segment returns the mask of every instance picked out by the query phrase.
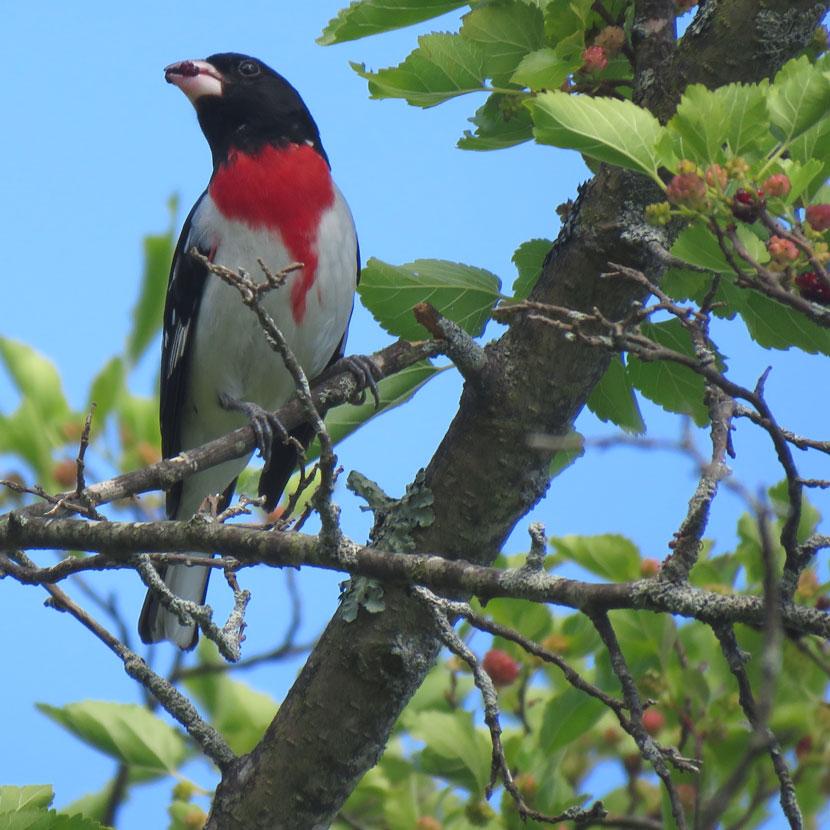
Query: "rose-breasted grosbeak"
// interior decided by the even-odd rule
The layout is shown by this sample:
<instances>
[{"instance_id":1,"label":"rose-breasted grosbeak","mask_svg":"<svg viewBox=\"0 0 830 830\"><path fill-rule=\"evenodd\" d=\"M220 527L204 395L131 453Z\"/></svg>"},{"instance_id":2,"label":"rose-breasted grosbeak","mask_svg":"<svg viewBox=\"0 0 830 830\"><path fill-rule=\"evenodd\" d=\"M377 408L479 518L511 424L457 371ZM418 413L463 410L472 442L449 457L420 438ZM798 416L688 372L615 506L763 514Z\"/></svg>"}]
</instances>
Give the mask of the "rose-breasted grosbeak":
<instances>
[{"instance_id":1,"label":"rose-breasted grosbeak","mask_svg":"<svg viewBox=\"0 0 830 830\"><path fill-rule=\"evenodd\" d=\"M165 68L165 79L180 88L193 104L213 157L213 172L208 186L187 217L173 259L165 307L161 377L161 433L164 458L203 444L252 420L266 461L258 489L272 510L297 463L296 447L272 439L266 411L278 409L294 393L294 382L276 352L271 349L255 316L242 304L239 294L188 253L195 247L213 262L263 279L259 259L274 273L296 261L304 264L280 287L262 300L310 379L343 355L359 268L359 255L353 219L344 198L333 181L316 125L299 94L288 82L258 59L226 52L201 61L184 61ZM167 518L186 519L195 514L206 496L221 493L226 504L248 459L239 458L193 475L167 493ZM168 640L185 649L196 644L197 627L183 624L148 591L138 628L144 642ZM185 599L204 603L209 571L205 566L169 566L162 576L172 592ZM291 433L305 446L311 438L311 427L303 426Z\"/></svg>"}]
</instances>

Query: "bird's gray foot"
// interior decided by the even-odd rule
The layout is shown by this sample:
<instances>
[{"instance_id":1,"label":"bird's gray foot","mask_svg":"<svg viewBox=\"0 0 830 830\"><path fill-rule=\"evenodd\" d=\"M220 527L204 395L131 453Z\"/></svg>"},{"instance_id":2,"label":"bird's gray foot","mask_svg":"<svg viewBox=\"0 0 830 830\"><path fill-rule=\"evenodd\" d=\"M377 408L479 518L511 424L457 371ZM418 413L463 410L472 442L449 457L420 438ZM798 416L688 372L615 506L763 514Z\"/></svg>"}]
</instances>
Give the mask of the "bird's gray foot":
<instances>
[{"instance_id":1,"label":"bird's gray foot","mask_svg":"<svg viewBox=\"0 0 830 830\"><path fill-rule=\"evenodd\" d=\"M288 432L282 423L275 415L258 404L253 402L240 401L224 393L219 393L218 397L220 406L225 410L240 412L247 417L254 431L256 438L256 445L267 466L270 461L275 435L283 443L287 443L291 440Z\"/></svg>"},{"instance_id":2,"label":"bird's gray foot","mask_svg":"<svg viewBox=\"0 0 830 830\"><path fill-rule=\"evenodd\" d=\"M375 376L378 370L375 365L370 359L362 355L344 357L340 359L325 371L321 377L326 378L344 371L349 371L354 375L359 385L359 390L352 399L351 403L362 404L366 399L366 390L369 390L375 402L375 409L380 408L380 399L378 386Z\"/></svg>"}]
</instances>

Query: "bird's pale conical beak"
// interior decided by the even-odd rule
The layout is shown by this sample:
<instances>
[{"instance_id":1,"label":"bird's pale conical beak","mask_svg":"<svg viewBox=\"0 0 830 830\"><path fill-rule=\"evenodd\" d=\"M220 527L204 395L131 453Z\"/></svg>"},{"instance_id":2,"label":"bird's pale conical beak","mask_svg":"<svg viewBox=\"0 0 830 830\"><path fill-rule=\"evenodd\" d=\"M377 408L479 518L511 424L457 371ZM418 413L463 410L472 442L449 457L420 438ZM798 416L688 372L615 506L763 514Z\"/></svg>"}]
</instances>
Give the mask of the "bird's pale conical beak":
<instances>
[{"instance_id":1,"label":"bird's pale conical beak","mask_svg":"<svg viewBox=\"0 0 830 830\"><path fill-rule=\"evenodd\" d=\"M186 60L165 66L165 78L167 82L175 85L180 88L192 103L202 96L210 95L221 96L223 91L223 77L212 64L205 61L198 61Z\"/></svg>"}]
</instances>

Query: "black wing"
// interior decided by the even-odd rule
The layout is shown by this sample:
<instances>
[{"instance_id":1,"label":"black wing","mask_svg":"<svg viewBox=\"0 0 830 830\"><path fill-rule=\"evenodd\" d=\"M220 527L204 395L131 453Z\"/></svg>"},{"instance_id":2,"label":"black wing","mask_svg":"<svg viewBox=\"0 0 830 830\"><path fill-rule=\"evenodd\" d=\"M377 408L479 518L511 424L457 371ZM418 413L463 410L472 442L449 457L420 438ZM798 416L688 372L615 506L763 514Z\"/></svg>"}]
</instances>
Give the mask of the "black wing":
<instances>
[{"instance_id":1,"label":"black wing","mask_svg":"<svg viewBox=\"0 0 830 830\"><path fill-rule=\"evenodd\" d=\"M187 216L175 250L168 285L164 314L160 388L160 423L163 458L176 456L182 450L181 438L182 410L188 386L189 368L197 318L207 275L207 269L187 253L192 247L192 216L206 194L202 194ZM181 496L182 484L178 482L167 494L167 517L174 517ZM207 255L207 250L201 252Z\"/></svg>"}]
</instances>

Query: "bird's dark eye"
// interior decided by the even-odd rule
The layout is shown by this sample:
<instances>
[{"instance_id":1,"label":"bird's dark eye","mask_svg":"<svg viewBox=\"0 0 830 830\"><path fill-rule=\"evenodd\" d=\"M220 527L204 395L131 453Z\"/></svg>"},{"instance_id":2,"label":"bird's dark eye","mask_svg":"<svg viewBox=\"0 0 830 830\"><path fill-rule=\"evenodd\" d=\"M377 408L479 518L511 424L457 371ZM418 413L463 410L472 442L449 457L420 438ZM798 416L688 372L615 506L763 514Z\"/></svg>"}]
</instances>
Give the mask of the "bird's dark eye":
<instances>
[{"instance_id":1,"label":"bird's dark eye","mask_svg":"<svg viewBox=\"0 0 830 830\"><path fill-rule=\"evenodd\" d=\"M260 74L260 68L258 64L251 60L245 60L239 63L238 70L239 74L245 77L254 77Z\"/></svg>"}]
</instances>

